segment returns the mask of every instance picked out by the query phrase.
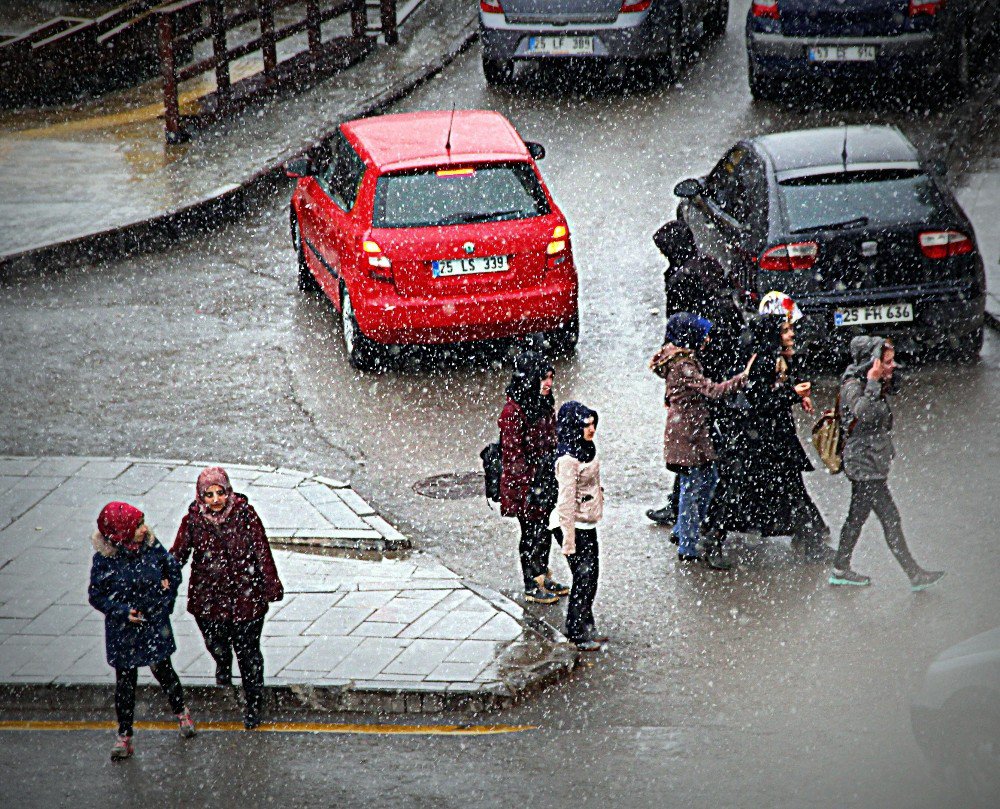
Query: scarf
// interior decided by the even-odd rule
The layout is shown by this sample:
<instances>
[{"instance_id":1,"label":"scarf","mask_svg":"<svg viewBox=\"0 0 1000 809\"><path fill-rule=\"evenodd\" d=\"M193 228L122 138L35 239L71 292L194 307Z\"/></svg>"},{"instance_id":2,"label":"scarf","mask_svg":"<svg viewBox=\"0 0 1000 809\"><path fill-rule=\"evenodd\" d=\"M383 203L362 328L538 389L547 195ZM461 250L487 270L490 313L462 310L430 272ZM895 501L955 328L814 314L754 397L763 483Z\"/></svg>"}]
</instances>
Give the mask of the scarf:
<instances>
[{"instance_id":1,"label":"scarf","mask_svg":"<svg viewBox=\"0 0 1000 809\"><path fill-rule=\"evenodd\" d=\"M236 504L230 479L224 469L220 467L208 467L199 474L196 485L197 499L200 514L211 524L217 527L221 527L233 512ZM204 502L203 497L208 488L214 485L221 486L228 496L225 508L218 512L212 511Z\"/></svg>"},{"instance_id":2,"label":"scarf","mask_svg":"<svg viewBox=\"0 0 1000 809\"><path fill-rule=\"evenodd\" d=\"M553 413L555 408L553 395L541 396L540 387L542 378L555 369L542 354L532 351L523 351L515 358L512 378L506 389L506 396L519 405L529 421L536 421Z\"/></svg>"},{"instance_id":3,"label":"scarf","mask_svg":"<svg viewBox=\"0 0 1000 809\"><path fill-rule=\"evenodd\" d=\"M568 401L560 407L557 418L557 456L570 455L583 463L591 462L596 457L596 447L594 442L584 440L583 431L586 419L593 418L595 428L599 420L597 412L576 401Z\"/></svg>"}]
</instances>

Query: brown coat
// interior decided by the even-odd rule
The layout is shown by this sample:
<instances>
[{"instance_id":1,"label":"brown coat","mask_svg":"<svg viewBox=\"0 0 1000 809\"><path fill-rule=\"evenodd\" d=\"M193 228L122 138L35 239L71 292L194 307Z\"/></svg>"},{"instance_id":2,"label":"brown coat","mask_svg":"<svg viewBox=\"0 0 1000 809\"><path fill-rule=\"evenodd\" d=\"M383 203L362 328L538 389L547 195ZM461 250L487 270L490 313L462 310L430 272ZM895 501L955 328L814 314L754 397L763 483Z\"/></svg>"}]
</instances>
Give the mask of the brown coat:
<instances>
[{"instance_id":1,"label":"brown coat","mask_svg":"<svg viewBox=\"0 0 1000 809\"><path fill-rule=\"evenodd\" d=\"M746 381L746 373L741 373L724 382L714 383L703 375L701 366L690 350L667 344L650 360L650 367L665 380L665 403L667 414L664 436L664 459L667 466L696 467L715 461L716 455L710 436L710 421L707 400L720 398L744 385Z\"/></svg>"},{"instance_id":2,"label":"brown coat","mask_svg":"<svg viewBox=\"0 0 1000 809\"><path fill-rule=\"evenodd\" d=\"M557 443L555 413L549 412L535 420L529 420L520 406L509 398L498 419L500 433L502 457L502 470L500 482L501 515L540 521L547 520L551 508L537 502L531 496L533 484L538 486L540 474L554 477L554 455Z\"/></svg>"}]
</instances>

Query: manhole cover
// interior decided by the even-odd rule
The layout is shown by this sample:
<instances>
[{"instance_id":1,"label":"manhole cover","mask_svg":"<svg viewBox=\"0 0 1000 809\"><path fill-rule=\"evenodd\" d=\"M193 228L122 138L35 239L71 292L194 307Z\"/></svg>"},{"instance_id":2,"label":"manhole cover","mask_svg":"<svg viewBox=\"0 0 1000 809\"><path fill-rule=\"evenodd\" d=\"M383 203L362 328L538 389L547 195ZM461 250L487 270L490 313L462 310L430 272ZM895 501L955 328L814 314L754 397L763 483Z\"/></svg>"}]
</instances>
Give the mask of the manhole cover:
<instances>
[{"instance_id":1,"label":"manhole cover","mask_svg":"<svg viewBox=\"0 0 1000 809\"><path fill-rule=\"evenodd\" d=\"M415 483L412 488L417 494L434 499L453 500L484 496L484 476L482 472L465 472L463 473L445 473L431 476Z\"/></svg>"}]
</instances>

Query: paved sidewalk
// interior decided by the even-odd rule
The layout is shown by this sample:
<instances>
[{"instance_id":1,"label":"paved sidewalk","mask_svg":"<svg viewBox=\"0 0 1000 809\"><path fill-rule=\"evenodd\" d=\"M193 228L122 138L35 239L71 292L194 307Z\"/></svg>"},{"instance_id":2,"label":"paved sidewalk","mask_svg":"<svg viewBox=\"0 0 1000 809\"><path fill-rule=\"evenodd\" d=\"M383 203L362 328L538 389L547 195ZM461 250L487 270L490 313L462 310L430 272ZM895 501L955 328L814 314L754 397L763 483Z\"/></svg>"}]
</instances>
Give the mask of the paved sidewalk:
<instances>
[{"instance_id":1,"label":"paved sidewalk","mask_svg":"<svg viewBox=\"0 0 1000 809\"><path fill-rule=\"evenodd\" d=\"M163 130L162 99L158 82L108 95L92 102L44 110L0 111L0 269L42 267L46 261L87 259L110 247L132 245L150 237L150 229L158 224L172 230L218 214L215 206L266 176L274 176L287 159L307 150L332 132L341 121L372 113L437 72L474 38L477 31L476 7L465 0L424 0L400 28L400 42L391 48L381 44L366 59L301 93L268 101L240 116L208 128L186 145L166 146Z\"/></svg>"},{"instance_id":2,"label":"paved sidewalk","mask_svg":"<svg viewBox=\"0 0 1000 809\"><path fill-rule=\"evenodd\" d=\"M283 601L271 606L263 635L266 681L279 706L394 713L502 707L573 668L577 653L561 634L536 621L511 600L466 580L424 554L401 550L396 558L361 559L355 554L326 555L275 548L275 559L287 593ZM95 514L110 499L124 499L140 507L167 547L193 495L196 475L208 462L96 458L44 458L0 457L0 708L24 702L84 705L104 704L111 695L113 675L104 658L103 617L86 603ZM379 540L403 549L406 539L345 484L291 470L221 464L259 512L273 541L329 543ZM184 682L200 700L233 700L227 689L214 687L214 664L186 607L186 582L172 617L178 648L173 661ZM148 671L142 669L140 682L152 683Z\"/></svg>"}]
</instances>

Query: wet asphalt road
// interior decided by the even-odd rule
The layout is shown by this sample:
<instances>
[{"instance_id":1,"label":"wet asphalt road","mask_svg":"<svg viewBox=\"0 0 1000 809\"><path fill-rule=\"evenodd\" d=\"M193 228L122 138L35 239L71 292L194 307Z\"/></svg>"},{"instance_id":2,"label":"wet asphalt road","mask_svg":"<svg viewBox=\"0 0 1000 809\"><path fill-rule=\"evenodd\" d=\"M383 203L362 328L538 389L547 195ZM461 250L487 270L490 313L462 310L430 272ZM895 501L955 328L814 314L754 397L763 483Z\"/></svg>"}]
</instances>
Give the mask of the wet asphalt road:
<instances>
[{"instance_id":1,"label":"wet asphalt road","mask_svg":"<svg viewBox=\"0 0 1000 809\"><path fill-rule=\"evenodd\" d=\"M354 803L421 806L560 804L601 805L940 806L951 797L921 756L909 726L908 701L928 662L943 648L998 623L997 489L1000 341L989 332L981 363L968 368L939 363L913 368L896 406L899 454L892 480L911 547L923 565L949 571L943 586L915 597L871 524L854 559L876 584L861 592L830 590L820 569L796 563L780 543L743 542L743 564L733 575L678 569L664 530L650 526L641 512L660 501L668 479L660 464L661 384L644 369L662 334L662 264L648 236L675 210L670 188L683 177L704 173L740 135L830 122L893 121L925 149L943 140L955 125L953 111L913 112L900 103L823 110L750 104L740 30L734 15L727 37L673 87L631 95L620 83L550 71L536 73L513 95L484 87L476 48L398 107L402 110L457 106L496 108L549 150L542 170L571 223L580 274L583 334L577 356L558 364L556 397L579 399L598 410L609 510L601 530L603 579L595 611L613 642L569 682L493 720L537 725L535 732L483 738L205 734L185 746L169 734L143 734L139 759L121 768L106 762L107 733L1 733L0 781L22 783L30 805L105 805L109 796L170 804L209 800L219 806ZM432 500L414 494L412 484L432 474L475 471L481 446L493 438L507 373L498 356L451 362L436 354L382 375L357 374L345 362L333 307L298 294L287 236L287 188L242 220L159 252L17 283L0 289L1 452L185 457L277 463L350 478L358 489L462 574L509 593L517 584L516 527L487 508L484 499ZM847 482L816 471L806 481L835 532L847 511ZM832 399L832 380L820 380L819 401Z\"/></svg>"}]
</instances>

